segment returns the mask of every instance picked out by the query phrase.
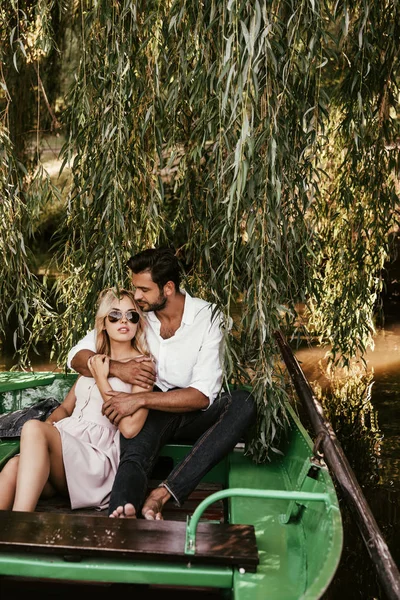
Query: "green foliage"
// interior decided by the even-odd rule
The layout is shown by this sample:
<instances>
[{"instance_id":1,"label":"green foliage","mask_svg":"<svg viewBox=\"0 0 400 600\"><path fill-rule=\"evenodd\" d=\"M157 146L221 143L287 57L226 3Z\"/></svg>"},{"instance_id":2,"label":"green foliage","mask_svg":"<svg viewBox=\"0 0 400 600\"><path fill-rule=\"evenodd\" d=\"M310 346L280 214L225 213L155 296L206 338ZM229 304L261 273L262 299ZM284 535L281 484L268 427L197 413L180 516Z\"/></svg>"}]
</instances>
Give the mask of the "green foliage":
<instances>
[{"instance_id":1,"label":"green foliage","mask_svg":"<svg viewBox=\"0 0 400 600\"><path fill-rule=\"evenodd\" d=\"M0 336L4 336L7 323L11 322L14 328L13 341L14 347L22 350L24 356L34 343L34 336L33 331L36 325L42 325L50 315L50 308L46 300L45 289L30 269L31 257L24 241L29 237L30 208L30 198L23 194L23 183L26 172L21 164L13 159L10 142L5 131L0 126L0 235L0 252L2 259L0 266L0 295L2 303L2 309L0 313ZM31 181L31 190L37 183L37 178ZM44 190L43 182L40 177L40 186L43 194Z\"/></svg>"},{"instance_id":2,"label":"green foliage","mask_svg":"<svg viewBox=\"0 0 400 600\"><path fill-rule=\"evenodd\" d=\"M69 348L92 324L95 299L104 286L130 283L125 261L140 248L172 242L187 273L185 284L190 291L216 303L235 324L226 340L226 382L250 383L255 389L259 411L258 428L248 450L256 460L266 460L285 421L285 387L273 334L279 327L291 336L296 330L300 303L307 306L302 332L310 333L331 346L332 362L348 364L372 343L374 303L381 284L382 266L389 253L387 241L398 199L396 192L398 121L395 109L398 98L398 6L396 0L330 3L325 1L193 0L133 0L84 2L31 0L31 23L38 23L36 66L47 59L53 35L49 17L57 6L68 11L80 61L65 102L62 124L66 139L61 158L73 173L65 208L65 219L54 241L54 268L58 271L53 319L36 319L31 339L44 336L53 341L56 359L62 364ZM2 10L11 14L17 6L10 0ZM35 192L36 206L40 207L40 192Z\"/></svg>"},{"instance_id":3,"label":"green foliage","mask_svg":"<svg viewBox=\"0 0 400 600\"><path fill-rule=\"evenodd\" d=\"M316 249L315 276L311 290L309 306L311 311L310 330L316 331L322 341L330 343L332 360L349 365L351 357L362 356L367 348L373 346L374 318L377 295L381 291L383 266L390 252L388 233L396 227L396 210L398 206L399 140L399 123L397 111L399 91L398 43L400 36L398 3L378 3L372 2L357 10L344 3L338 25L341 26L338 43L341 54L335 70L341 69L334 95L336 102L331 112L323 158L325 176L321 181L314 216L314 227L318 235L318 244Z\"/></svg>"}]
</instances>

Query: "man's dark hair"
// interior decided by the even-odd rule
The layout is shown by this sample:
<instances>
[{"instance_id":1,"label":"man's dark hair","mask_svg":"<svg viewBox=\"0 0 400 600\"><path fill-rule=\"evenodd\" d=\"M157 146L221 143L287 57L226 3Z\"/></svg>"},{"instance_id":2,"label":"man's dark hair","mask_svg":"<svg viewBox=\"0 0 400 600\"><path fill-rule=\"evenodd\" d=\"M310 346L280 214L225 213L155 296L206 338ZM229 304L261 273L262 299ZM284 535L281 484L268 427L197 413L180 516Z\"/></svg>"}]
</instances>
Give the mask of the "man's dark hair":
<instances>
[{"instance_id":1,"label":"man's dark hair","mask_svg":"<svg viewBox=\"0 0 400 600\"><path fill-rule=\"evenodd\" d=\"M133 273L137 274L148 271L151 275L153 282L156 283L161 291L168 281L172 281L175 285L176 291L179 291L180 286L181 272L179 264L174 252L171 248L165 247L164 248L148 249L144 250L133 256L128 260L127 265Z\"/></svg>"}]
</instances>

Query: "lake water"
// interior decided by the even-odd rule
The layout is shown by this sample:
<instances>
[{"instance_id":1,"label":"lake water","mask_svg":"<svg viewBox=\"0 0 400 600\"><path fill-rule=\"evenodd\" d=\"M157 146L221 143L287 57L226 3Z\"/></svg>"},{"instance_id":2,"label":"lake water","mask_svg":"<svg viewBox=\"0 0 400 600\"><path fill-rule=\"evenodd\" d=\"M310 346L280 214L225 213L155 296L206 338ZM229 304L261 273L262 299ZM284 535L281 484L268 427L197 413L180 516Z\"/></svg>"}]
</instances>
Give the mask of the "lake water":
<instances>
[{"instance_id":1,"label":"lake water","mask_svg":"<svg viewBox=\"0 0 400 600\"><path fill-rule=\"evenodd\" d=\"M359 483L396 564L400 565L400 424L399 416L400 402L400 324L394 322L378 332L375 339L375 349L365 354L369 369L373 369L373 377L370 390L370 401L363 412L359 405L352 407L349 401L347 414L330 416L336 434L355 473ZM372 600L385 600L386 596L354 520L343 499L340 500L344 525L344 548L339 568L324 600L345 600L349 599ZM319 361L323 358L324 350L312 348L298 351L296 355L308 380L324 386L325 380L318 366ZM359 424L364 419L361 434ZM338 494L341 499L340 489Z\"/></svg>"},{"instance_id":2,"label":"lake water","mask_svg":"<svg viewBox=\"0 0 400 600\"><path fill-rule=\"evenodd\" d=\"M375 350L367 353L366 358L369 368L373 370L370 401L361 408L356 402L345 402L345 414L332 414L332 422L338 438L354 471L396 563L400 564L400 422L398 415L400 406L400 325L394 321L378 332L375 339ZM344 548L339 568L323 600L386 600L378 577L353 518L349 512L339 490L344 526ZM318 365L326 352L319 348L307 348L296 351L296 355L308 380L324 386L326 382ZM73 586L69 584L42 584L40 591L43 598L60 597L85 591L85 586ZM34 371L57 370L46 358L46 350L44 346L42 356L32 358ZM173 596L153 590L136 588L132 591L136 598L164 598ZM91 586L91 591L96 594L96 598L105 597L112 593L108 586ZM200 592L195 590L188 593L194 598L198 596L200 600L219 597L215 591ZM12 364L12 360L0 355L0 370L8 370ZM14 589L9 582L1 582L1 591L11 593ZM172 594L175 599L187 597L187 592L181 591ZM21 582L20 589L28 591L34 589L27 584L25 589Z\"/></svg>"}]
</instances>

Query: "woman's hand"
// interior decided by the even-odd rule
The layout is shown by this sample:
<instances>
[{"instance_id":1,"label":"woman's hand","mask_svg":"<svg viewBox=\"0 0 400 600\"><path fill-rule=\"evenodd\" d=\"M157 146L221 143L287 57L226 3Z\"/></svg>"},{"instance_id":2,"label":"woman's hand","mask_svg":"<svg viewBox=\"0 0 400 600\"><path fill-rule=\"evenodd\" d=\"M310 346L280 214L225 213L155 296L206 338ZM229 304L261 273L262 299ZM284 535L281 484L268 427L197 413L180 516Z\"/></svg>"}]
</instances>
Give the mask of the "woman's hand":
<instances>
[{"instance_id":1,"label":"woman's hand","mask_svg":"<svg viewBox=\"0 0 400 600\"><path fill-rule=\"evenodd\" d=\"M96 354L88 358L87 365L93 378L97 380L100 378L108 378L109 372L109 364L110 360L108 356L104 354Z\"/></svg>"}]
</instances>

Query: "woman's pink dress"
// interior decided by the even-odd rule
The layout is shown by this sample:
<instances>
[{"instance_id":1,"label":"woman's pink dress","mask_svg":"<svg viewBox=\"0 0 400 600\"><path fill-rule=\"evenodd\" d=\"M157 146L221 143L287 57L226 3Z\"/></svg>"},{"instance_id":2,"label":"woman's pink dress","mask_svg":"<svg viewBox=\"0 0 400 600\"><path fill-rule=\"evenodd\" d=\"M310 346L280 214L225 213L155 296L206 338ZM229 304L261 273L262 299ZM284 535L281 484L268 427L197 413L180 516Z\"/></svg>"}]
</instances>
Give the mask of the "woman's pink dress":
<instances>
[{"instance_id":1,"label":"woman's pink dress","mask_svg":"<svg viewBox=\"0 0 400 600\"><path fill-rule=\"evenodd\" d=\"M71 416L54 423L61 435L63 458L71 505L72 509L87 507L95 507L99 509L104 509L108 507L110 494L118 466L120 449L119 440L119 430L101 413L103 400L94 379L81 376L78 380L75 390L76 394L76 405ZM112 376L109 380L111 388L118 391L130 392L132 385Z\"/></svg>"}]
</instances>

